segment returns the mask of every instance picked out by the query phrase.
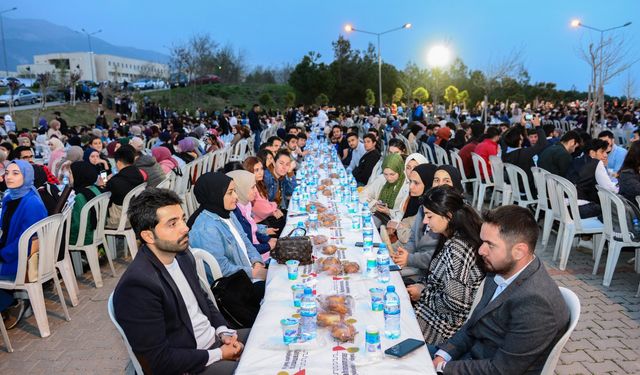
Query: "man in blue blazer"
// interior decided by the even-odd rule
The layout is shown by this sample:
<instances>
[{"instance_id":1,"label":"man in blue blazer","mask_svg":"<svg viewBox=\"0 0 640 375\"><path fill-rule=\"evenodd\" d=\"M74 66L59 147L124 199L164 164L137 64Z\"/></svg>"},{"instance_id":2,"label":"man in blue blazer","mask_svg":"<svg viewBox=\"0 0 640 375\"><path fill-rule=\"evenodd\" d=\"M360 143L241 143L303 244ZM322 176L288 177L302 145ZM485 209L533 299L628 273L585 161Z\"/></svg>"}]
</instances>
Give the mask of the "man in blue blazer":
<instances>
[{"instance_id":1,"label":"man in blue blazer","mask_svg":"<svg viewBox=\"0 0 640 375\"><path fill-rule=\"evenodd\" d=\"M156 374L208 373L213 374L233 374L249 333L248 329L235 331L227 328L225 319L215 307L199 283L193 256L188 249L188 230L180 199L175 193L169 190L152 188L144 191L131 203L128 214L133 229L144 244L121 278L114 292L114 308L117 321L122 327L133 350L145 373Z\"/></svg>"},{"instance_id":2,"label":"man in blue blazer","mask_svg":"<svg viewBox=\"0 0 640 375\"><path fill-rule=\"evenodd\" d=\"M446 374L539 374L552 348L566 331L570 318L568 308L556 284L548 274L542 262L533 254L539 233L536 221L528 209L516 206L503 206L484 214L480 236L483 242L479 250L487 272L482 298L469 319L452 338L438 348L433 361L437 371Z\"/></svg>"}]
</instances>

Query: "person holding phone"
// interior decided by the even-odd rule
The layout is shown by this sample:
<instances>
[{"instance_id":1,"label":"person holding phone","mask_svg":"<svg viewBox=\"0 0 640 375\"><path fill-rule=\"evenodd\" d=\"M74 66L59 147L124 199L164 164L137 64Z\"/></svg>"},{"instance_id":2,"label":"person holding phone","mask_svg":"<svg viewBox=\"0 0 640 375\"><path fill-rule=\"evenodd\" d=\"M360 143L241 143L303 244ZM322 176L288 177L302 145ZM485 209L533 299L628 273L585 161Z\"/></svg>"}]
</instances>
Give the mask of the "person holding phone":
<instances>
[{"instance_id":1,"label":"person holding phone","mask_svg":"<svg viewBox=\"0 0 640 375\"><path fill-rule=\"evenodd\" d=\"M384 159L382 165L383 175L376 178L371 184L366 186L360 194L363 201L368 202L370 208L374 215L374 223L378 229L381 224L386 224L391 218L391 212L402 205L408 195L408 191L402 192L405 179L404 168L404 160L400 154L389 154Z\"/></svg>"},{"instance_id":2,"label":"person holding phone","mask_svg":"<svg viewBox=\"0 0 640 375\"><path fill-rule=\"evenodd\" d=\"M430 190L425 194L423 203L424 213L423 223L429 226L432 232L438 234L438 242L432 259L429 266L429 273L421 282L406 287L412 301L416 302L415 309L417 319L427 344L437 345L444 342L456 333L466 320L471 308L475 294L484 278L484 271L480 268L478 250L482 243L479 235L482 222L474 208L466 204L458 191L448 186L441 186Z\"/></svg>"}]
</instances>

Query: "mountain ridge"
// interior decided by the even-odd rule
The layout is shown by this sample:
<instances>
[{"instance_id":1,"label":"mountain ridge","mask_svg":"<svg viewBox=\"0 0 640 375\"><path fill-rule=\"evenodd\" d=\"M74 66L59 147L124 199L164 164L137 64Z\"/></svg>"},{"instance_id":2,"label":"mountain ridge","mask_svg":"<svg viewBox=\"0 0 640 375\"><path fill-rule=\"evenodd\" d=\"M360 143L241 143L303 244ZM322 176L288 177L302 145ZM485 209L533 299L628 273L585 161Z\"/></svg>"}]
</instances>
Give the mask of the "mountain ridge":
<instances>
[{"instance_id":1,"label":"mountain ridge","mask_svg":"<svg viewBox=\"0 0 640 375\"><path fill-rule=\"evenodd\" d=\"M7 56L7 66L10 71L16 71L17 65L33 63L33 55L61 52L88 52L88 43L86 34L74 30L66 26L56 24L46 20L38 19L20 19L3 17L4 28ZM127 46L114 45L94 35L91 39L92 49L95 54L108 54L156 62L167 63L169 59L167 55L154 51ZM0 71L4 71L4 60L0 58Z\"/></svg>"}]
</instances>

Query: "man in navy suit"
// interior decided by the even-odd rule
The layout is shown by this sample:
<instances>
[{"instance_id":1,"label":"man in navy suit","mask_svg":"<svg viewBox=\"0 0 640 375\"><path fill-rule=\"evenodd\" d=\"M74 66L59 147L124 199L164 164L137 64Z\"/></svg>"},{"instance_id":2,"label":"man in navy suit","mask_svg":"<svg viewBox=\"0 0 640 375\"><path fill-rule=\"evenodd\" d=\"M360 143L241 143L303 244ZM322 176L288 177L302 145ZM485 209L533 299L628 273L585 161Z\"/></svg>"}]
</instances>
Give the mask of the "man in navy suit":
<instances>
[{"instance_id":1,"label":"man in navy suit","mask_svg":"<svg viewBox=\"0 0 640 375\"><path fill-rule=\"evenodd\" d=\"M483 242L479 250L487 272L482 298L469 319L452 338L439 347L432 362L437 371L446 374L539 374L552 348L566 331L570 318L568 308L556 284L548 274L542 262L534 254L538 233L537 223L528 209L512 205L500 207L484 214L480 236Z\"/></svg>"},{"instance_id":2,"label":"man in navy suit","mask_svg":"<svg viewBox=\"0 0 640 375\"><path fill-rule=\"evenodd\" d=\"M121 278L114 292L114 305L115 315L145 373L160 374L206 373L211 374L233 374L249 333L248 329L235 331L227 328L225 319L215 307L199 283L193 256L188 249L188 230L180 199L173 191L153 188L146 190L131 202L128 214L131 225L137 236L144 244Z\"/></svg>"}]
</instances>

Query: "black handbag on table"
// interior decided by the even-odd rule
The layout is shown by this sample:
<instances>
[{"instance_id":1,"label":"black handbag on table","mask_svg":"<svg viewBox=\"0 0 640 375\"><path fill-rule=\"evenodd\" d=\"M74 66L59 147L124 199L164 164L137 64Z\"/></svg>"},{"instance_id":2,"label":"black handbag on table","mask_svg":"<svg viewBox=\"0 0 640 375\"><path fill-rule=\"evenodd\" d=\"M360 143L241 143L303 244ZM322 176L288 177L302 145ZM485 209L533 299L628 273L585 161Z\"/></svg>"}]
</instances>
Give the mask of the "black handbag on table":
<instances>
[{"instance_id":1,"label":"black handbag on table","mask_svg":"<svg viewBox=\"0 0 640 375\"><path fill-rule=\"evenodd\" d=\"M306 229L302 228L295 228L286 236L278 238L275 248L270 253L271 258L275 259L278 263L283 264L288 260L298 260L301 265L307 265L313 263L312 254L312 245L310 237L306 235ZM291 236L297 230L305 231L302 236Z\"/></svg>"}]
</instances>

